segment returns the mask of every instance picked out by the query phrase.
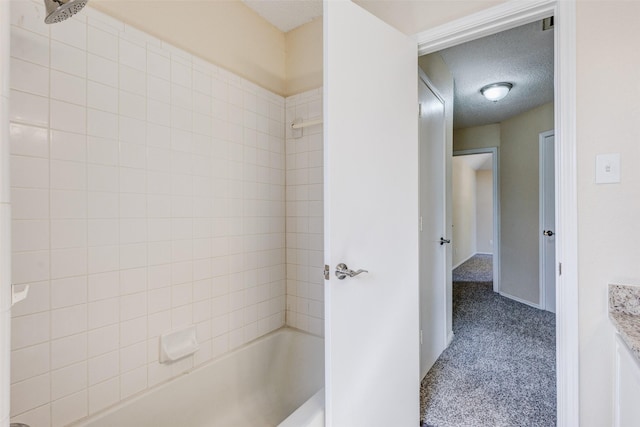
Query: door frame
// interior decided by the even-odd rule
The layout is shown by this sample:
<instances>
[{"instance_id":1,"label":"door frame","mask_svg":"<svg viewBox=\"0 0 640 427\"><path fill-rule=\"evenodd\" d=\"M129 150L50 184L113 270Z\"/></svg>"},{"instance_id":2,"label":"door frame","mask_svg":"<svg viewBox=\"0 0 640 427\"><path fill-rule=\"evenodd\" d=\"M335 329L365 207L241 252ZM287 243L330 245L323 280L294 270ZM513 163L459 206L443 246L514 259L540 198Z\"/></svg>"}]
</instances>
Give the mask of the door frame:
<instances>
[{"instance_id":1,"label":"door frame","mask_svg":"<svg viewBox=\"0 0 640 427\"><path fill-rule=\"evenodd\" d=\"M414 36L418 44L418 55L420 56L545 18L553 15L556 23L554 30L554 72L555 78L554 101L556 184L556 261L562 268L562 275L556 269L556 349L558 426L565 427L579 425L579 349L577 239L577 175L576 140L576 0L511 0L499 5L419 33Z\"/></svg>"},{"instance_id":2,"label":"door frame","mask_svg":"<svg viewBox=\"0 0 640 427\"><path fill-rule=\"evenodd\" d=\"M543 169L543 141L549 136L554 136L556 131L551 130L539 133L539 218L539 230L540 234L538 235L539 249L539 303L539 308L545 310L550 311L546 301L547 289L547 284L545 280L545 268L555 268L555 266L547 266L545 262L544 252L544 237L541 232L544 228L544 223L543 219L544 213L544 194L543 190L544 186ZM555 174L554 176L554 183L555 181Z\"/></svg>"},{"instance_id":3,"label":"door frame","mask_svg":"<svg viewBox=\"0 0 640 427\"><path fill-rule=\"evenodd\" d=\"M492 155L492 175L493 211L492 215L493 229L493 255L492 259L493 281L493 292L500 293L500 268L501 264L500 239L500 189L499 185L500 181L499 152L498 147L483 148L453 151L453 156L459 156L488 153Z\"/></svg>"}]
</instances>

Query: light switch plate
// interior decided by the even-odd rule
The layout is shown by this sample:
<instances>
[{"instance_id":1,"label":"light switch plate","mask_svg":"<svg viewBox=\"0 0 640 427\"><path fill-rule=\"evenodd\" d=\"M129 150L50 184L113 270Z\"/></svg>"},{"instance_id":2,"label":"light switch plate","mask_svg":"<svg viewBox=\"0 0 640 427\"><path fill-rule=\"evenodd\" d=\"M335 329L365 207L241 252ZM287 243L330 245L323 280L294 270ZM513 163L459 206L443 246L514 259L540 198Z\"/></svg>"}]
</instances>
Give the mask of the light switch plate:
<instances>
[{"instance_id":1,"label":"light switch plate","mask_svg":"<svg viewBox=\"0 0 640 427\"><path fill-rule=\"evenodd\" d=\"M596 167L595 180L596 184L602 184L619 183L621 175L620 170L620 153L613 153L611 154L601 154L596 156Z\"/></svg>"}]
</instances>

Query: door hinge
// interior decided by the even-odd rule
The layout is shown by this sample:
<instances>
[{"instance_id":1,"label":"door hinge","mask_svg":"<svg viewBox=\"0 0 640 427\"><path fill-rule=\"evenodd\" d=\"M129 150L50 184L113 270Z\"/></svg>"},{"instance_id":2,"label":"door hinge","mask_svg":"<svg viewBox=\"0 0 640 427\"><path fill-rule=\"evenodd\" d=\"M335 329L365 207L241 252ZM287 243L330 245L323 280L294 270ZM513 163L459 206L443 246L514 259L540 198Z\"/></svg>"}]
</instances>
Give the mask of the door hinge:
<instances>
[{"instance_id":1,"label":"door hinge","mask_svg":"<svg viewBox=\"0 0 640 427\"><path fill-rule=\"evenodd\" d=\"M559 275L562 275L562 263L559 263Z\"/></svg>"},{"instance_id":2,"label":"door hinge","mask_svg":"<svg viewBox=\"0 0 640 427\"><path fill-rule=\"evenodd\" d=\"M419 221L419 229L421 233L423 230L423 218L424 217L420 216Z\"/></svg>"},{"instance_id":3,"label":"door hinge","mask_svg":"<svg viewBox=\"0 0 640 427\"><path fill-rule=\"evenodd\" d=\"M423 343L423 332L424 331L420 330L420 345L424 344Z\"/></svg>"},{"instance_id":4,"label":"door hinge","mask_svg":"<svg viewBox=\"0 0 640 427\"><path fill-rule=\"evenodd\" d=\"M325 263L324 267L323 276L324 276L324 280L329 280L330 278L330 269L329 265L326 265Z\"/></svg>"},{"instance_id":5,"label":"door hinge","mask_svg":"<svg viewBox=\"0 0 640 427\"><path fill-rule=\"evenodd\" d=\"M422 117L422 105L420 102L418 105L418 117Z\"/></svg>"}]
</instances>

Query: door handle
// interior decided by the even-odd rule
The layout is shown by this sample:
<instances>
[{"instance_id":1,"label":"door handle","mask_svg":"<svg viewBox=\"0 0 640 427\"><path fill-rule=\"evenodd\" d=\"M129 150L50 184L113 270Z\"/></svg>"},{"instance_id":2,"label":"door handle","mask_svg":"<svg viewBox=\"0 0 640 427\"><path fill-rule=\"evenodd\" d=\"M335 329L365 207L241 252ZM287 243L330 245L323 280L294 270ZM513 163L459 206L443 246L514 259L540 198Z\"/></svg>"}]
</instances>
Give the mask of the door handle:
<instances>
[{"instance_id":1,"label":"door handle","mask_svg":"<svg viewBox=\"0 0 640 427\"><path fill-rule=\"evenodd\" d=\"M450 239L444 239L442 236L440 239L440 245L444 245L445 243L448 244L450 243Z\"/></svg>"},{"instance_id":2,"label":"door handle","mask_svg":"<svg viewBox=\"0 0 640 427\"><path fill-rule=\"evenodd\" d=\"M347 276L350 277L354 277L362 273L368 273L368 271L366 270L360 269L356 271L354 271L348 268L346 264L342 263L341 263L336 266L335 276L340 280L344 280Z\"/></svg>"},{"instance_id":3,"label":"door handle","mask_svg":"<svg viewBox=\"0 0 640 427\"><path fill-rule=\"evenodd\" d=\"M544 230L543 233L543 235L550 237L554 235L555 233L553 231L549 230Z\"/></svg>"}]
</instances>

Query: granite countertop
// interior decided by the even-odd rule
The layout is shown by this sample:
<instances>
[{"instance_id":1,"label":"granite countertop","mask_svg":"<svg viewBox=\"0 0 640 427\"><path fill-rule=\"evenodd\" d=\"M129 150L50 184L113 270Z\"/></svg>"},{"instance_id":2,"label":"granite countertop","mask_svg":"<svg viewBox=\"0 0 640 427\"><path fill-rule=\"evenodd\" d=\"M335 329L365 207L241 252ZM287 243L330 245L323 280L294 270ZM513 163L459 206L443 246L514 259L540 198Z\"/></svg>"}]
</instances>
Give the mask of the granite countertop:
<instances>
[{"instance_id":1,"label":"granite countertop","mask_svg":"<svg viewBox=\"0 0 640 427\"><path fill-rule=\"evenodd\" d=\"M640 286L628 285L617 285L609 284L609 316L623 340L640 362Z\"/></svg>"}]
</instances>

